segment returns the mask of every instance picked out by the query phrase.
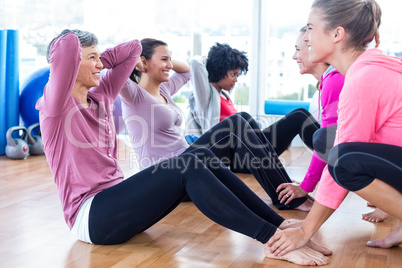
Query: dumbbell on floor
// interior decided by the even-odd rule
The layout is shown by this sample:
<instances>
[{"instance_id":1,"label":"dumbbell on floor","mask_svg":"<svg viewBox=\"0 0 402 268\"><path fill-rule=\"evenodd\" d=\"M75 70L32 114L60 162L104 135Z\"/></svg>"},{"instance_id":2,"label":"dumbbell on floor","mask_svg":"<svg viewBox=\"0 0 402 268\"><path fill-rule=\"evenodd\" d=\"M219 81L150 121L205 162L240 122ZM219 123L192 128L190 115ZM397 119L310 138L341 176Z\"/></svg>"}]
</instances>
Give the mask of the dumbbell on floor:
<instances>
[{"instance_id":1,"label":"dumbbell on floor","mask_svg":"<svg viewBox=\"0 0 402 268\"><path fill-rule=\"evenodd\" d=\"M36 123L28 127L27 132L27 140L29 148L29 154L32 155L39 155L44 154L44 152L42 140L39 123ZM37 134L33 134L35 129L38 129L36 133Z\"/></svg>"},{"instance_id":2,"label":"dumbbell on floor","mask_svg":"<svg viewBox=\"0 0 402 268\"><path fill-rule=\"evenodd\" d=\"M29 154L29 148L26 140L27 138L27 130L25 127L21 126L16 126L8 129L6 136L7 143L6 148L6 156L12 159L21 159L26 158ZM18 132L22 131L24 133L18 138L13 138L12 136L13 132Z\"/></svg>"}]
</instances>

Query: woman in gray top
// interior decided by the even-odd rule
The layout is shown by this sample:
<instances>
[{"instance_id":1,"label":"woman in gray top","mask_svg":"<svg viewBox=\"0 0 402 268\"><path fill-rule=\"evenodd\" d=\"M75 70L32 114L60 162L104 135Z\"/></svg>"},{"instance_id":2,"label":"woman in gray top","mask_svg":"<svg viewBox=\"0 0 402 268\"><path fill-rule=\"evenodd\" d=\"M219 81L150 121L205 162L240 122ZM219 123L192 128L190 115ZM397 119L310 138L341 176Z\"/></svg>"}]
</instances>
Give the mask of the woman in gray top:
<instances>
[{"instance_id":1,"label":"woman in gray top","mask_svg":"<svg viewBox=\"0 0 402 268\"><path fill-rule=\"evenodd\" d=\"M225 118L237 112L233 104L230 99L229 94L237 81L238 76L248 71L248 60L244 52L232 48L227 44L217 43L210 48L207 59L199 56L194 57L190 62L192 75L191 80L194 90L190 93L189 100L189 105L190 111L187 119L186 130L186 134L192 134L198 137ZM299 135L305 144L313 151L312 140L313 133L319 128L319 124L307 110L301 108L293 111L275 123L261 131L272 145L278 155L282 154L289 146L295 136ZM246 113L240 113L251 125L259 126L252 117Z\"/></svg>"}]
</instances>

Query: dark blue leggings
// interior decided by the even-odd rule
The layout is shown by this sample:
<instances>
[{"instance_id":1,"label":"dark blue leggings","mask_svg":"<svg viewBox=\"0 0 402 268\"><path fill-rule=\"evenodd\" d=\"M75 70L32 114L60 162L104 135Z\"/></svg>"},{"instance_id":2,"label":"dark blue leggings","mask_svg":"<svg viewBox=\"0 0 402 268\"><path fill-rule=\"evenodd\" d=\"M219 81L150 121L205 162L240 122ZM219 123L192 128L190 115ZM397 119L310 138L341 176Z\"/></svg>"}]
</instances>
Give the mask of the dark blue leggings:
<instances>
[{"instance_id":1,"label":"dark blue leggings","mask_svg":"<svg viewBox=\"0 0 402 268\"><path fill-rule=\"evenodd\" d=\"M368 143L352 142L350 143L343 143L336 146L329 152L328 168L331 175L338 184L349 191L357 191L366 187L376 178L381 180L393 187L402 193L402 147L376 143Z\"/></svg>"},{"instance_id":2,"label":"dark blue leggings","mask_svg":"<svg viewBox=\"0 0 402 268\"><path fill-rule=\"evenodd\" d=\"M274 211L252 191L235 175L209 150L205 148L200 148L150 167L138 173L116 185L99 193L94 197L89 214L89 230L91 241L95 244L116 244L125 242L155 224L178 206L184 197L188 194L195 205L203 214L220 225L241 233L264 243L274 234L278 226L285 220Z\"/></svg>"},{"instance_id":3,"label":"dark blue leggings","mask_svg":"<svg viewBox=\"0 0 402 268\"><path fill-rule=\"evenodd\" d=\"M279 202L276 189L280 184L292 182L272 146L265 136L248 113L244 113L235 114L225 119L213 127L193 143L190 146L184 153L203 147L209 148L223 163L231 167L232 172L245 172L252 173L259 183L267 193L271 199L273 204L279 209L290 209L298 207L306 201L306 197L293 199L288 205Z\"/></svg>"}]
</instances>

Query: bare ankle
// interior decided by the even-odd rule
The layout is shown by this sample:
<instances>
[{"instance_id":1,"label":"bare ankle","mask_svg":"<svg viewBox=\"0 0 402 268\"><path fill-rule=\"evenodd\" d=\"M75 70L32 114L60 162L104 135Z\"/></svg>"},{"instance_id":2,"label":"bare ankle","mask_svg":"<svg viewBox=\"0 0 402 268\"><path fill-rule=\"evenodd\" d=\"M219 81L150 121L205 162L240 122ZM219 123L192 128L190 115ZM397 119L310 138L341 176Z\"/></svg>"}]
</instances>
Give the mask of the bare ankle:
<instances>
[{"instance_id":1,"label":"bare ankle","mask_svg":"<svg viewBox=\"0 0 402 268\"><path fill-rule=\"evenodd\" d=\"M296 210L306 211L306 212L310 211L312 207L314 202L312 200L308 199L305 202L295 209L298 209Z\"/></svg>"}]
</instances>

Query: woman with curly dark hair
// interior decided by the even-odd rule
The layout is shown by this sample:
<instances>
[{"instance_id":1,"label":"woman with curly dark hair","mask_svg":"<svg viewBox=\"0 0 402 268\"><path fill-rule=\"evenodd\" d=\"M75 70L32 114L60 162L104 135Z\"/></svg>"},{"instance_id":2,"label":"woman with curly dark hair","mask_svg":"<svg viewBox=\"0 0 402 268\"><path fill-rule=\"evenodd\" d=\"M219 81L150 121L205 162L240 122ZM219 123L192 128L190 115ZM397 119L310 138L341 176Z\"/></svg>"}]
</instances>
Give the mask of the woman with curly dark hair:
<instances>
[{"instance_id":1,"label":"woman with curly dark hair","mask_svg":"<svg viewBox=\"0 0 402 268\"><path fill-rule=\"evenodd\" d=\"M129 41L108 49L101 53L98 47L98 40L94 34L85 31L65 29L53 39L48 46L47 57L49 61L51 74L36 107L40 112L41 131L47 160L57 186L65 220L72 233L80 240L87 243L99 245L108 245L124 243L154 225L177 207L186 196L190 196L197 208L207 217L218 224L265 244L271 236L291 226L292 222L284 219L273 210L217 159L209 149L201 148L165 161L126 178L118 163L117 139L112 114L112 108L116 97L134 68L141 70L148 68L139 61L142 47L138 40ZM299 264L322 265L328 263L327 258L322 253L327 254L331 252L313 243L284 257L286 260ZM100 73L105 67L109 70L101 77ZM202 155L206 157L200 158L195 155Z\"/></svg>"},{"instance_id":2,"label":"woman with curly dark hair","mask_svg":"<svg viewBox=\"0 0 402 268\"><path fill-rule=\"evenodd\" d=\"M237 112L229 96L235 85L239 76L248 72L248 59L245 52L231 47L227 44L217 43L211 47L207 58L199 56L195 56L190 63L192 74L191 82L194 88L189 97L189 103L190 111L187 119L186 134L192 134L198 137L227 117L237 113ZM295 136L299 134L304 143L313 151L312 135L320 126L313 117L307 110L301 108L293 111L280 120L263 130L264 135L272 145L278 155L282 154L289 146ZM241 115L253 126L258 127L260 124L247 114L243 113Z\"/></svg>"},{"instance_id":3,"label":"woman with curly dark hair","mask_svg":"<svg viewBox=\"0 0 402 268\"><path fill-rule=\"evenodd\" d=\"M141 170L167 159L191 152L195 149L208 148L234 172L245 172L253 174L271 199L273 204L279 209L296 209L308 211L312 205L312 201L305 196L296 198L285 204L280 202L278 198L279 194L276 190L280 184L292 182L271 144L262 133L258 126L253 125L254 121L247 121L251 116L244 112L229 116L209 129L194 142L189 145L182 134L181 127L183 120L180 109L174 102L172 97L191 77L190 67L187 63L172 59L171 55L166 43L160 40L147 38L140 41L143 49L140 57L143 65L143 70L134 69L131 77L127 80L120 93L122 104L123 117L127 128L132 146L136 152L139 166ZM168 74L173 71L172 75Z\"/></svg>"}]
</instances>

